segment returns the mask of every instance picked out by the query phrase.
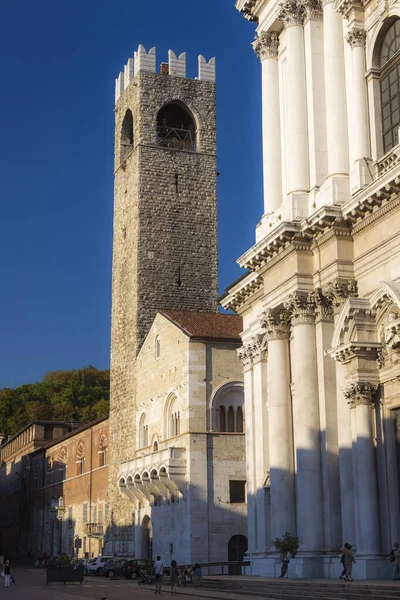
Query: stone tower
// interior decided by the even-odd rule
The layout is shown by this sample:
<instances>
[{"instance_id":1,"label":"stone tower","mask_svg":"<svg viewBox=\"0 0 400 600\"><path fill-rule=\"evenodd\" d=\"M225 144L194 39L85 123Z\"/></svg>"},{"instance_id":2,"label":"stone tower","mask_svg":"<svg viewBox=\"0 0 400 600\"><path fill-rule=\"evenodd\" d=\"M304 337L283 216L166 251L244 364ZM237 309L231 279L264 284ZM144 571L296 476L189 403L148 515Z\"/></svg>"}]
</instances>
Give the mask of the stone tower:
<instances>
[{"instance_id":1,"label":"stone tower","mask_svg":"<svg viewBox=\"0 0 400 600\"><path fill-rule=\"evenodd\" d=\"M111 362L110 440L111 444L109 493L116 525L130 519L122 505L123 500L116 491L119 464L135 452L135 362L138 351L158 310L171 309L217 312L218 280L217 245L215 59L208 62L200 55L197 79L186 79L186 54L178 57L170 50L168 63L162 63L157 74L155 47L148 52L141 44L116 81L115 179L113 250Z\"/></svg>"}]
</instances>

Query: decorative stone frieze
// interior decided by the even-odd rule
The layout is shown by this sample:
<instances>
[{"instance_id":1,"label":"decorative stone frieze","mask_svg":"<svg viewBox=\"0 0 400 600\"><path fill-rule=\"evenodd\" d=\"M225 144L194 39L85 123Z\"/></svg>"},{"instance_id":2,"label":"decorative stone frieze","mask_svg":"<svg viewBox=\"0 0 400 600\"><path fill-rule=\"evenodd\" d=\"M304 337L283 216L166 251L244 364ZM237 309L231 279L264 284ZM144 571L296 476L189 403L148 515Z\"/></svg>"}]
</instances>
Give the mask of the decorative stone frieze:
<instances>
[{"instance_id":1,"label":"decorative stone frieze","mask_svg":"<svg viewBox=\"0 0 400 600\"><path fill-rule=\"evenodd\" d=\"M313 303L309 301L309 297L305 295L302 295L296 292L297 293L292 294L285 300L284 305L287 311L290 313L292 325L295 325L299 323L307 323L312 324L315 320L315 307Z\"/></svg>"},{"instance_id":2,"label":"decorative stone frieze","mask_svg":"<svg viewBox=\"0 0 400 600\"><path fill-rule=\"evenodd\" d=\"M290 328L290 322L289 313L286 311L274 311L269 309L264 312L260 319L260 323L262 328L266 333L267 340L282 339L288 339Z\"/></svg>"},{"instance_id":3,"label":"decorative stone frieze","mask_svg":"<svg viewBox=\"0 0 400 600\"><path fill-rule=\"evenodd\" d=\"M278 18L279 20L285 28L295 25L303 25L305 20L306 12L304 7L299 1L293 0L286 0L279 4L278 13Z\"/></svg>"},{"instance_id":4,"label":"decorative stone frieze","mask_svg":"<svg viewBox=\"0 0 400 600\"><path fill-rule=\"evenodd\" d=\"M377 390L377 386L369 382L350 382L344 391L344 395L347 401L352 409L358 405L369 405L374 406L375 402L375 398Z\"/></svg>"},{"instance_id":5,"label":"decorative stone frieze","mask_svg":"<svg viewBox=\"0 0 400 600\"><path fill-rule=\"evenodd\" d=\"M323 20L323 11L322 4L321 0L300 0L300 4L304 7L305 13L305 20Z\"/></svg>"},{"instance_id":6,"label":"decorative stone frieze","mask_svg":"<svg viewBox=\"0 0 400 600\"><path fill-rule=\"evenodd\" d=\"M387 366L400 364L400 312L396 309L389 312L387 318L386 322L381 325L379 333L379 336L382 347L379 353L376 361L379 369Z\"/></svg>"},{"instance_id":7,"label":"decorative stone frieze","mask_svg":"<svg viewBox=\"0 0 400 600\"><path fill-rule=\"evenodd\" d=\"M315 315L317 320L329 321L333 321L333 311L332 302L323 292L321 288L316 288L314 291L309 293L308 298L308 303L315 306Z\"/></svg>"},{"instance_id":8,"label":"decorative stone frieze","mask_svg":"<svg viewBox=\"0 0 400 600\"><path fill-rule=\"evenodd\" d=\"M352 48L354 48L358 46L364 46L365 44L366 37L366 33L364 29L353 27L349 32L346 38L347 41Z\"/></svg>"},{"instance_id":9,"label":"decorative stone frieze","mask_svg":"<svg viewBox=\"0 0 400 600\"><path fill-rule=\"evenodd\" d=\"M278 58L279 38L277 32L260 32L252 44L254 50L257 55L260 59L262 61L267 58Z\"/></svg>"},{"instance_id":10,"label":"decorative stone frieze","mask_svg":"<svg viewBox=\"0 0 400 600\"><path fill-rule=\"evenodd\" d=\"M340 310L345 301L350 297L358 297L358 293L357 282L354 280L337 280L332 282L323 290L323 294L331 304L332 307L335 314L341 311Z\"/></svg>"}]
</instances>

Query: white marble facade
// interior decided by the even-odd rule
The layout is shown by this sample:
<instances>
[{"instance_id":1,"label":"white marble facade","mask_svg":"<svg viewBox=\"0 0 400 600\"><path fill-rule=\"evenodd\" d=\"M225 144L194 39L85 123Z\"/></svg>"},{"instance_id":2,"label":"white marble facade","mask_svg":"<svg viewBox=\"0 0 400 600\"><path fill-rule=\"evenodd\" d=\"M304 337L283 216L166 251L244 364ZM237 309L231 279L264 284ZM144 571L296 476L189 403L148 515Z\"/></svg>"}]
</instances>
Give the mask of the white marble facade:
<instances>
[{"instance_id":1,"label":"white marble facade","mask_svg":"<svg viewBox=\"0 0 400 600\"><path fill-rule=\"evenodd\" d=\"M339 552L344 541L352 543L358 558L353 572L356 578L388 577L387 555L393 542L400 540L400 147L398 143L400 72L400 1L305 0L238 0L236 6L248 20L256 23L255 51L261 60L264 193L264 213L256 229L255 245L237 260L249 273L229 288L221 304L239 313L244 319L243 346L240 352L244 367L248 496L249 553L254 574L276 575L280 566L271 540L288 532L299 536L300 550L289 566L289 575L297 577L337 577L340 571Z\"/></svg>"}]
</instances>

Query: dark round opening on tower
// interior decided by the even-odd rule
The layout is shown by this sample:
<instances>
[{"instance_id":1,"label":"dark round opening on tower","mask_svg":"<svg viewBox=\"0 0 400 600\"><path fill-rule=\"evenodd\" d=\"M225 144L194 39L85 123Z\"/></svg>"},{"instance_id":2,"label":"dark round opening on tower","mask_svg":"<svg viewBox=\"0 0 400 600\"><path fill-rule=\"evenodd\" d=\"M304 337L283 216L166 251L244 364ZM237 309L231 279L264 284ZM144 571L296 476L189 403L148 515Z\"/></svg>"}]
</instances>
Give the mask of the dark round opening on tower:
<instances>
[{"instance_id":1,"label":"dark round opening on tower","mask_svg":"<svg viewBox=\"0 0 400 600\"><path fill-rule=\"evenodd\" d=\"M121 132L121 150L120 154L122 162L127 155L133 148L134 135L133 130L133 116L131 110L128 109L125 114L122 125Z\"/></svg>"},{"instance_id":2,"label":"dark round opening on tower","mask_svg":"<svg viewBox=\"0 0 400 600\"><path fill-rule=\"evenodd\" d=\"M181 104L175 103L169 103L160 110L157 117L157 144L162 147L167 148L191 151L196 151L196 129L194 121L190 114Z\"/></svg>"}]
</instances>

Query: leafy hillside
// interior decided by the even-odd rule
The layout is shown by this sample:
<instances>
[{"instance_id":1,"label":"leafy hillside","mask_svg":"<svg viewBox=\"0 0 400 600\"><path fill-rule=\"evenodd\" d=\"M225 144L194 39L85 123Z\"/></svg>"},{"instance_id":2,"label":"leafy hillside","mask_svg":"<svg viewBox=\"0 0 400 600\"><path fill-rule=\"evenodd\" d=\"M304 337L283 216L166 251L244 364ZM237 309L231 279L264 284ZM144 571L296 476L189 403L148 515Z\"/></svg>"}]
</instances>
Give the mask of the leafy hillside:
<instances>
[{"instance_id":1,"label":"leafy hillside","mask_svg":"<svg viewBox=\"0 0 400 600\"><path fill-rule=\"evenodd\" d=\"M110 379L108 370L98 370L90 365L83 369L67 371L53 371L46 374L40 382L23 385L15 389L7 388L0 389L0 432L9 434L13 434L30 422L36 420L71 420L87 422L108 414L109 406L109 393Z\"/></svg>"}]
</instances>

